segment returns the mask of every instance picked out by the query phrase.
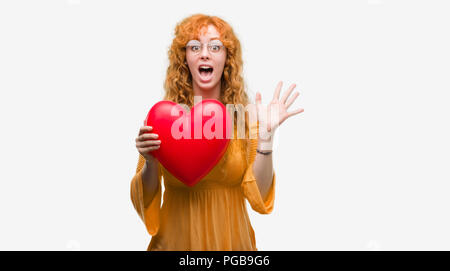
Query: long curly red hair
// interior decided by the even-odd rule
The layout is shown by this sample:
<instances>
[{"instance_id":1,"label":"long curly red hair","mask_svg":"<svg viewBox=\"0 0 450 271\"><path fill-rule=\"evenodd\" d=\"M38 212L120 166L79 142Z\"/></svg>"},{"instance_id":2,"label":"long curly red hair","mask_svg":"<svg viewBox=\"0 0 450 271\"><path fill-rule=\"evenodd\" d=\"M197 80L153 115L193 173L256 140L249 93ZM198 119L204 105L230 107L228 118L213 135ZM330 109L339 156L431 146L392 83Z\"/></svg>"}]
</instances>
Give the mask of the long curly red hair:
<instances>
[{"instance_id":1,"label":"long curly red hair","mask_svg":"<svg viewBox=\"0 0 450 271\"><path fill-rule=\"evenodd\" d=\"M169 63L166 74L164 85L165 92L164 99L192 107L194 103L194 99L192 77L188 66L185 62L186 58L186 54L185 45L189 40L198 39L202 29L212 24L217 30L220 35L220 39L227 50L227 57L225 63L221 81L220 101L225 105L230 104L247 106L249 102L249 98L246 92L244 80L242 75L243 69L242 51L240 43L232 28L227 22L216 16L210 16L202 14L196 14L184 19L175 26L175 36L168 51ZM245 114L245 138L248 139L248 121L249 117L247 111ZM248 146L248 140L242 140L243 145L241 145L245 150ZM238 115L233 116L235 127Z\"/></svg>"}]
</instances>

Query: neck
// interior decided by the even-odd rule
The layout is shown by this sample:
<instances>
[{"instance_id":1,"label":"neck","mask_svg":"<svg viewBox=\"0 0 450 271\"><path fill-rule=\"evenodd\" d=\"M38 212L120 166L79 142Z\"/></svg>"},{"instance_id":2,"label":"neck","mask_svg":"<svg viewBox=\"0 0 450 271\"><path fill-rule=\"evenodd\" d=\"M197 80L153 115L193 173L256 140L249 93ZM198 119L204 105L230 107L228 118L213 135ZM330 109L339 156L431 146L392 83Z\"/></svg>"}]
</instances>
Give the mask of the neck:
<instances>
[{"instance_id":1,"label":"neck","mask_svg":"<svg viewBox=\"0 0 450 271\"><path fill-rule=\"evenodd\" d=\"M194 82L193 89L194 96L201 96L203 100L204 99L213 99L220 100L220 96L221 86L220 81L216 86L207 89L201 88L196 84Z\"/></svg>"}]
</instances>

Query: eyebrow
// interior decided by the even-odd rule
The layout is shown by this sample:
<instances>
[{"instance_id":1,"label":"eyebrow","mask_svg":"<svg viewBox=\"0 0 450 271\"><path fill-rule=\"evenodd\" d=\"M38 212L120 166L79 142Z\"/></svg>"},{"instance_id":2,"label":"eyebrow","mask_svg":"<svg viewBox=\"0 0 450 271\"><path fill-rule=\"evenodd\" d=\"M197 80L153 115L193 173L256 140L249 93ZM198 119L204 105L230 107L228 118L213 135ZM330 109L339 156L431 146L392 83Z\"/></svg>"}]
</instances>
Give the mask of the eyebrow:
<instances>
[{"instance_id":1,"label":"eyebrow","mask_svg":"<svg viewBox=\"0 0 450 271\"><path fill-rule=\"evenodd\" d=\"M211 40L209 41L214 40L220 40L220 38L218 37L213 37L209 39ZM199 40L197 36L196 40Z\"/></svg>"}]
</instances>

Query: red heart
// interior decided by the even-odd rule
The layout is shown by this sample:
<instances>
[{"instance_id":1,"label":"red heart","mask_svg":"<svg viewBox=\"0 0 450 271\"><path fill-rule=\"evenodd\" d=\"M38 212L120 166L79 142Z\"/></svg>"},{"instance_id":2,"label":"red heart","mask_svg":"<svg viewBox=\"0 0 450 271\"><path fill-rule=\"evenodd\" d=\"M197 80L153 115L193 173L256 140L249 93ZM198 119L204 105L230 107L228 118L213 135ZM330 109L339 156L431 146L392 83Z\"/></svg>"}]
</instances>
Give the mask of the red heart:
<instances>
[{"instance_id":1,"label":"red heart","mask_svg":"<svg viewBox=\"0 0 450 271\"><path fill-rule=\"evenodd\" d=\"M224 154L229 142L231 131L231 120L225 106L219 101L212 99L206 99L198 103L188 112L180 105L170 101L161 101L155 104L150 110L146 119L146 125L154 127L150 133L155 133L159 135L158 140L161 140L160 148L150 153L176 178L189 186L193 186L209 173L220 160Z\"/></svg>"}]
</instances>

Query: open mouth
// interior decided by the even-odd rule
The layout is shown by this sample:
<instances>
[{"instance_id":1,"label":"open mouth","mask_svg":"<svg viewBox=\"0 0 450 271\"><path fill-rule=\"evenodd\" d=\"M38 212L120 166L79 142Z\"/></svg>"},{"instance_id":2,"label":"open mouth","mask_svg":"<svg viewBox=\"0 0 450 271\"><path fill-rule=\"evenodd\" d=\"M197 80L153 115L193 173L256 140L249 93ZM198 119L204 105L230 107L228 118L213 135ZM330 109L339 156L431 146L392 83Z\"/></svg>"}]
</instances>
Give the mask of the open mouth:
<instances>
[{"instance_id":1,"label":"open mouth","mask_svg":"<svg viewBox=\"0 0 450 271\"><path fill-rule=\"evenodd\" d=\"M213 73L213 68L208 66L200 66L198 70L199 70L200 77L201 81L206 81L204 82L211 80Z\"/></svg>"}]
</instances>

